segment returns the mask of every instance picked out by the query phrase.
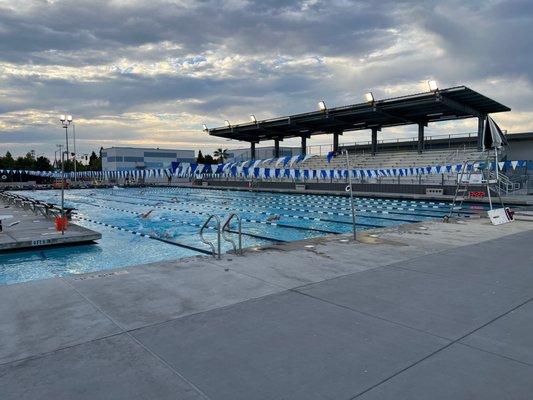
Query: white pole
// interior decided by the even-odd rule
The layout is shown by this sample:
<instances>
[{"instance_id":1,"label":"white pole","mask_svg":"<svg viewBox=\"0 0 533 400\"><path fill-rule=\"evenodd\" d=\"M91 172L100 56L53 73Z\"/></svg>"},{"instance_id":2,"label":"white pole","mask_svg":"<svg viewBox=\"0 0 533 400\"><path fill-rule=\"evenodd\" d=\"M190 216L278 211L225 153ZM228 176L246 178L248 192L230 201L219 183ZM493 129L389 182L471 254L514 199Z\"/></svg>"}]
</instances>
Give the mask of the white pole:
<instances>
[{"instance_id":1,"label":"white pole","mask_svg":"<svg viewBox=\"0 0 533 400\"><path fill-rule=\"evenodd\" d=\"M64 163L64 154L63 150L62 145L60 145L61 159L61 234L64 235L64 215L65 217L64 210L64 188L65 184Z\"/></svg>"},{"instance_id":2,"label":"white pole","mask_svg":"<svg viewBox=\"0 0 533 400\"><path fill-rule=\"evenodd\" d=\"M497 182L497 184L499 179L498 156L498 150L496 146L495 148L495 169L496 173L495 173ZM498 183L498 187L499 189L499 185Z\"/></svg>"},{"instance_id":3,"label":"white pole","mask_svg":"<svg viewBox=\"0 0 533 400\"><path fill-rule=\"evenodd\" d=\"M345 152L348 171L348 177L350 192L350 196L351 210L352 216L353 236L355 242L356 240L356 223L355 208L353 194L352 182L351 175L351 168L349 160L348 151L344 150Z\"/></svg>"},{"instance_id":4,"label":"white pole","mask_svg":"<svg viewBox=\"0 0 533 400\"><path fill-rule=\"evenodd\" d=\"M73 135L74 159L74 180L76 183L77 179L77 175L76 156L76 139L75 124L73 124Z\"/></svg>"}]
</instances>

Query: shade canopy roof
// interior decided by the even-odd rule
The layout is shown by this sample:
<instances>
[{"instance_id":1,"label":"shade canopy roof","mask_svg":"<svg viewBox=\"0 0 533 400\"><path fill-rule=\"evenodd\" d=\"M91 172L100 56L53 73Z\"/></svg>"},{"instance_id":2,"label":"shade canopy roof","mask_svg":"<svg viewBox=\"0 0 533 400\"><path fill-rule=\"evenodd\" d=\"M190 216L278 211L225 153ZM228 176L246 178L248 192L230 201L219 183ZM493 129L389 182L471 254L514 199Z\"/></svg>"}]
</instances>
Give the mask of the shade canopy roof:
<instances>
[{"instance_id":1,"label":"shade canopy roof","mask_svg":"<svg viewBox=\"0 0 533 400\"><path fill-rule=\"evenodd\" d=\"M379 130L383 127L388 127L412 124L421 124L426 125L430 122L444 121L476 117L483 117L491 113L510 111L510 108L475 91L465 86L459 86L429 92L356 104L282 117L235 125L213 128L206 131L211 135L231 139L258 143L265 140L280 139L299 137L308 137L319 134L327 134L375 128Z\"/></svg>"}]
</instances>

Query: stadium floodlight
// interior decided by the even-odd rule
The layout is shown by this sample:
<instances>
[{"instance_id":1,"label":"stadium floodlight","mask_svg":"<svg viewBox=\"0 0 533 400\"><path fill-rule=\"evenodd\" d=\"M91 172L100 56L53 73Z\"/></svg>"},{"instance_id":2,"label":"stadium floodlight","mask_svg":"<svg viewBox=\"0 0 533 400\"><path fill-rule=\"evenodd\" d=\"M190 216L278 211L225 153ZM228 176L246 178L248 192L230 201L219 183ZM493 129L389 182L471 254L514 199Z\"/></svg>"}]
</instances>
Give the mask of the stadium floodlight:
<instances>
[{"instance_id":1,"label":"stadium floodlight","mask_svg":"<svg viewBox=\"0 0 533 400\"><path fill-rule=\"evenodd\" d=\"M374 97L372 92L368 92L366 93L365 93L364 97L366 101L366 102L373 103L374 101Z\"/></svg>"},{"instance_id":2,"label":"stadium floodlight","mask_svg":"<svg viewBox=\"0 0 533 400\"><path fill-rule=\"evenodd\" d=\"M60 118L59 118L62 123L66 120L66 116L62 114L61 116L60 114Z\"/></svg>"},{"instance_id":3,"label":"stadium floodlight","mask_svg":"<svg viewBox=\"0 0 533 400\"><path fill-rule=\"evenodd\" d=\"M67 120L70 124L73 120L73 119L72 115L68 115L67 118Z\"/></svg>"},{"instance_id":4,"label":"stadium floodlight","mask_svg":"<svg viewBox=\"0 0 533 400\"><path fill-rule=\"evenodd\" d=\"M318 104L319 110L324 111L328 110L327 109L326 105L324 101L319 101Z\"/></svg>"},{"instance_id":5,"label":"stadium floodlight","mask_svg":"<svg viewBox=\"0 0 533 400\"><path fill-rule=\"evenodd\" d=\"M208 130L208 128L206 124L204 123L203 125L202 123L203 131L207 132Z\"/></svg>"},{"instance_id":6,"label":"stadium floodlight","mask_svg":"<svg viewBox=\"0 0 533 400\"><path fill-rule=\"evenodd\" d=\"M231 125L229 121L230 120L225 120L225 122L224 120L225 124L228 128L232 126Z\"/></svg>"},{"instance_id":7,"label":"stadium floodlight","mask_svg":"<svg viewBox=\"0 0 533 400\"><path fill-rule=\"evenodd\" d=\"M438 85L436 81L437 80L428 80L427 83L430 91L437 91L438 89Z\"/></svg>"},{"instance_id":8,"label":"stadium floodlight","mask_svg":"<svg viewBox=\"0 0 533 400\"><path fill-rule=\"evenodd\" d=\"M251 122L253 123L257 123L257 119L256 119L255 115L251 114L250 117Z\"/></svg>"}]
</instances>

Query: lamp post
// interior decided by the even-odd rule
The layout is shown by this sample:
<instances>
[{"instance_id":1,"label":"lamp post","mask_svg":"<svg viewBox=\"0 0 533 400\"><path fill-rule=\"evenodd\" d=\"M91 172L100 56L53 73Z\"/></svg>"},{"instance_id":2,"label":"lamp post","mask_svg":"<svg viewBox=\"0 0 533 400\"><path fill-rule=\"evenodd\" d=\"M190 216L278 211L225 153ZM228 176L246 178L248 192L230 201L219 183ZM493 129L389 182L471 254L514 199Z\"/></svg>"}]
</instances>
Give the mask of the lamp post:
<instances>
[{"instance_id":1,"label":"lamp post","mask_svg":"<svg viewBox=\"0 0 533 400\"><path fill-rule=\"evenodd\" d=\"M76 134L75 125L73 122L72 126L73 134L73 150L74 170L74 181L77 182L77 163L76 140Z\"/></svg>"},{"instance_id":2,"label":"lamp post","mask_svg":"<svg viewBox=\"0 0 533 400\"><path fill-rule=\"evenodd\" d=\"M63 145L60 144L56 146L59 148L61 164L61 234L64 235L64 185L65 181L64 168L64 158Z\"/></svg>"},{"instance_id":3,"label":"lamp post","mask_svg":"<svg viewBox=\"0 0 533 400\"><path fill-rule=\"evenodd\" d=\"M65 130L66 144L66 149L67 155L69 151L68 138L68 128L71 123L72 123L73 119L72 115L66 115L62 114L64 115L60 115L60 121L62 125L62 126Z\"/></svg>"},{"instance_id":4,"label":"lamp post","mask_svg":"<svg viewBox=\"0 0 533 400\"><path fill-rule=\"evenodd\" d=\"M60 121L62 125L62 126L65 130L66 146L67 160L69 157L69 149L68 132L68 128L72 122L74 120L73 119L72 115L66 115L62 114L61 116L60 114Z\"/></svg>"}]
</instances>

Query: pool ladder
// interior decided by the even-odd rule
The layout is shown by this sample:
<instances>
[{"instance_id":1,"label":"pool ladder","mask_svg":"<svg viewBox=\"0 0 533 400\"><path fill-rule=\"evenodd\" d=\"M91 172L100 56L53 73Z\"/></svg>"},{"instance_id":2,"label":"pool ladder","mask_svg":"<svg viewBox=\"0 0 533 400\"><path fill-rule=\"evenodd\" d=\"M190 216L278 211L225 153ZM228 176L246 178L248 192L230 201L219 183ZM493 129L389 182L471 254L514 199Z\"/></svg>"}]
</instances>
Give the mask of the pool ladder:
<instances>
[{"instance_id":1,"label":"pool ladder","mask_svg":"<svg viewBox=\"0 0 533 400\"><path fill-rule=\"evenodd\" d=\"M221 238L231 244L236 255L243 255L242 246L242 222L240 216L232 212L222 224L220 217L214 214L209 216L199 230L199 235L202 242L211 248L213 257L220 259L221 257ZM209 223L213 218L216 222L215 228L217 233L216 245L211 241L206 239L204 235L204 230L209 227ZM225 234L230 232L230 226L231 222L234 218L237 220L238 228L237 232L238 236L238 241L236 242Z\"/></svg>"}]
</instances>

